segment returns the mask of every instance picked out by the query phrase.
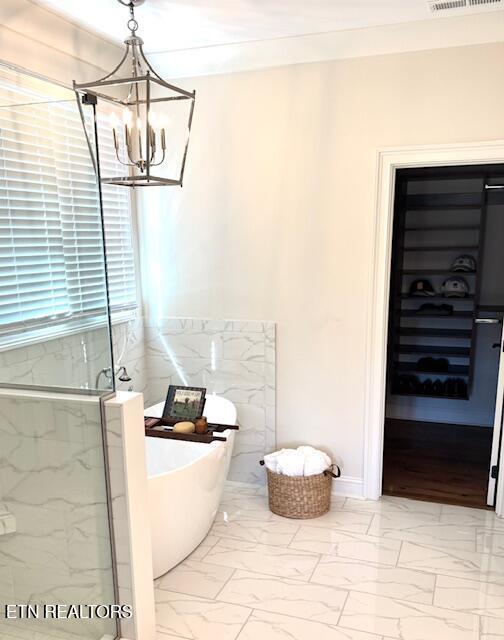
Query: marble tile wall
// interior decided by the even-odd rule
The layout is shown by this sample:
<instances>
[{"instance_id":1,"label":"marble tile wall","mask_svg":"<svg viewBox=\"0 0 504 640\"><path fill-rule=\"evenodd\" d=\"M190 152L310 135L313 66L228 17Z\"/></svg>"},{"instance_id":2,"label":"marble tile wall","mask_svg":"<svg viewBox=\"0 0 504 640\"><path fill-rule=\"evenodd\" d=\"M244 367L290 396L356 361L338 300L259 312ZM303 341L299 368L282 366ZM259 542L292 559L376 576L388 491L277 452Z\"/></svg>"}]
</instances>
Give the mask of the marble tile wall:
<instances>
[{"instance_id":1,"label":"marble tile wall","mask_svg":"<svg viewBox=\"0 0 504 640\"><path fill-rule=\"evenodd\" d=\"M224 396L234 403L237 409L240 430L237 436L229 476L231 480L252 483L264 483L264 473L258 463L265 453L274 450L276 444L275 403L275 324L270 322L253 322L229 320L189 319L173 319L167 318L160 321L145 319L144 328L146 365L144 383L145 407L164 400L170 384L206 387L208 393L214 393Z\"/></svg>"},{"instance_id":2,"label":"marble tile wall","mask_svg":"<svg viewBox=\"0 0 504 640\"><path fill-rule=\"evenodd\" d=\"M108 335L108 328L97 328L92 330L85 331L8 350L0 351L0 382L10 384L81 388L86 389L95 388L96 377L101 369L110 366L110 359ZM135 380L136 390L142 391L145 383L145 368L143 332L143 322L140 318L113 325L113 345L116 364L125 364L130 375ZM119 389L128 390L129 383L118 383ZM104 388L106 381L102 376L99 388Z\"/></svg>"},{"instance_id":3,"label":"marble tile wall","mask_svg":"<svg viewBox=\"0 0 504 640\"><path fill-rule=\"evenodd\" d=\"M14 519L16 529L0 536L0 600L6 602L38 604L47 603L113 603L114 599L101 428L101 418L98 398L42 394L35 398L19 392L1 391L0 399L0 501ZM34 640L39 632L54 637L100 640L105 633L114 634L115 624L108 621L56 620L10 621L0 618L0 637L11 636Z\"/></svg>"}]
</instances>

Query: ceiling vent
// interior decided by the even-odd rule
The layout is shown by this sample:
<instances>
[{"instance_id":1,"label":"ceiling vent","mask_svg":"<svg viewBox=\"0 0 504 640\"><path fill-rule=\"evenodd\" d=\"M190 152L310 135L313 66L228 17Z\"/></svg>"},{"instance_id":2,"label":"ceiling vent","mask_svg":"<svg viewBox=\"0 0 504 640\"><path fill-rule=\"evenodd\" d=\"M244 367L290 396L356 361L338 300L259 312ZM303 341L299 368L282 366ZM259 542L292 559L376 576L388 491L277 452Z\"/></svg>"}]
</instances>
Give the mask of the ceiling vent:
<instances>
[{"instance_id":1,"label":"ceiling vent","mask_svg":"<svg viewBox=\"0 0 504 640\"><path fill-rule=\"evenodd\" d=\"M429 6L431 11L434 12L446 11L460 8L473 7L495 4L501 4L504 0L429 0Z\"/></svg>"},{"instance_id":2,"label":"ceiling vent","mask_svg":"<svg viewBox=\"0 0 504 640\"><path fill-rule=\"evenodd\" d=\"M500 3L503 1L501 0L468 0L468 6L475 6Z\"/></svg>"},{"instance_id":3,"label":"ceiling vent","mask_svg":"<svg viewBox=\"0 0 504 640\"><path fill-rule=\"evenodd\" d=\"M446 11L459 8L463 8L467 6L467 0L435 0L428 3L432 12Z\"/></svg>"}]
</instances>

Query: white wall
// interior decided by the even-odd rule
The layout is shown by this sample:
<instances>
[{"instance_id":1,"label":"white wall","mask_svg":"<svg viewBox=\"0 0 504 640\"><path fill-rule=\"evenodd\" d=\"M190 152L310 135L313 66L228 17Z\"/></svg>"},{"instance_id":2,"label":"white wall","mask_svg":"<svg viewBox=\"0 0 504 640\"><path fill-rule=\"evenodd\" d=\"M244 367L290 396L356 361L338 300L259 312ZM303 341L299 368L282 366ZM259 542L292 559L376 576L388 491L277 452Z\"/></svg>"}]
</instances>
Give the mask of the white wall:
<instances>
[{"instance_id":1,"label":"white wall","mask_svg":"<svg viewBox=\"0 0 504 640\"><path fill-rule=\"evenodd\" d=\"M363 450L366 325L370 307L370 272L376 172L376 150L385 147L499 139L504 136L504 89L497 79L503 65L504 44L496 44L284 67L261 71L193 79L181 84L197 90L197 107L184 189L141 191L141 230L145 314L277 321L277 436L279 446L304 440L330 449L342 463L351 490L358 493L363 472Z\"/></svg>"}]
</instances>

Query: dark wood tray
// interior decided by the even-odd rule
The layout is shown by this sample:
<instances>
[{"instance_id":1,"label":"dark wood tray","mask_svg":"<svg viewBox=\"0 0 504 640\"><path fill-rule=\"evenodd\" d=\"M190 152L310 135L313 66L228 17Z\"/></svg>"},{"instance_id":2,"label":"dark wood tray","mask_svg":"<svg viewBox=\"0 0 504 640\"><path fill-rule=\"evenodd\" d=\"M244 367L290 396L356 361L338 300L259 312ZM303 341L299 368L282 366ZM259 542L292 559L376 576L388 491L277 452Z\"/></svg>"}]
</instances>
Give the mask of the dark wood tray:
<instances>
[{"instance_id":1,"label":"dark wood tray","mask_svg":"<svg viewBox=\"0 0 504 640\"><path fill-rule=\"evenodd\" d=\"M186 433L181 433L170 430L162 430L154 427L173 427L179 420L145 417L144 422L150 425L145 427L145 435L148 437L153 437L204 443L210 443L214 441L226 441L225 437L216 435L229 429L238 430L239 425L229 425L218 423L208 423L208 428L206 434ZM151 421L157 421L154 423Z\"/></svg>"}]
</instances>

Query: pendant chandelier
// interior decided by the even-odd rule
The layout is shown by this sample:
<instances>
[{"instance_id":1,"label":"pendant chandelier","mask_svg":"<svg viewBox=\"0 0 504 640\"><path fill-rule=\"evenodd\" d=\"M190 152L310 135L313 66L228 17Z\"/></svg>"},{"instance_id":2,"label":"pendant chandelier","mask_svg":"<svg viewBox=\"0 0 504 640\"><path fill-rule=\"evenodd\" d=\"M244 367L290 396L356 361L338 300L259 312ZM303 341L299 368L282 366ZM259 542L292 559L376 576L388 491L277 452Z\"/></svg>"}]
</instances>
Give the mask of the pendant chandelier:
<instances>
[{"instance_id":1,"label":"pendant chandelier","mask_svg":"<svg viewBox=\"0 0 504 640\"><path fill-rule=\"evenodd\" d=\"M79 109L95 169L100 182L132 187L141 186L182 186L195 101L195 92L185 90L167 82L158 75L145 56L143 49L144 41L137 35L138 25L133 11L145 0L117 0L129 8L130 16L127 24L130 34L125 40L125 52L117 67L107 75L93 82L73 83ZM121 175L102 175L99 161L101 149L104 153L104 136L108 138L107 149L113 148L116 159L114 165L122 168ZM88 134L84 105L89 105L93 108L94 140Z\"/></svg>"}]
</instances>

